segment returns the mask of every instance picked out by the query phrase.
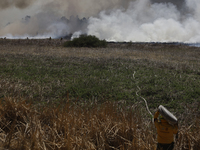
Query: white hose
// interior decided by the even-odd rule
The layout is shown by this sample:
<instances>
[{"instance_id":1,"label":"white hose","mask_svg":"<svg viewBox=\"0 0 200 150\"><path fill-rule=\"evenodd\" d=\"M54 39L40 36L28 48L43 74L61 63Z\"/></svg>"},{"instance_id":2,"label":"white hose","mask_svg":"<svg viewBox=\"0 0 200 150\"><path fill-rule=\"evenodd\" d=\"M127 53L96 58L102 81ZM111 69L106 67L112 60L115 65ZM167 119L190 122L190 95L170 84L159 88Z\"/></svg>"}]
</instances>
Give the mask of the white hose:
<instances>
[{"instance_id":1,"label":"white hose","mask_svg":"<svg viewBox=\"0 0 200 150\"><path fill-rule=\"evenodd\" d=\"M140 97L140 98L144 100L147 110L152 117L153 117L153 116L149 109L147 102L143 97L138 95L138 92L136 92L136 95ZM137 86L139 90L140 90L139 86Z\"/></svg>"},{"instance_id":2,"label":"white hose","mask_svg":"<svg viewBox=\"0 0 200 150\"><path fill-rule=\"evenodd\" d=\"M143 96L138 95L138 92L141 90L139 86L136 87L140 90L136 92L136 95L140 97L140 98L144 100L146 107L147 110L149 114L153 117L153 116L150 110L149 109L147 102L145 99L146 98L141 97ZM134 70L133 77L135 80L135 76L134 76L136 72Z\"/></svg>"}]
</instances>

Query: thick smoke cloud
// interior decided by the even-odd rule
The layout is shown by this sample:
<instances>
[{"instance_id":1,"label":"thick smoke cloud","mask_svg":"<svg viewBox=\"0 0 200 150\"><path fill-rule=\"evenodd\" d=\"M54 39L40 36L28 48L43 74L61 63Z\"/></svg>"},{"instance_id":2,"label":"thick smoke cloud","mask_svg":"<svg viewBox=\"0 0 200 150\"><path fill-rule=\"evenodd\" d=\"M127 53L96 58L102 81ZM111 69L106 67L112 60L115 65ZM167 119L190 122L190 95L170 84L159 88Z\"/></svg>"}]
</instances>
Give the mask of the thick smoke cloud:
<instances>
[{"instance_id":1,"label":"thick smoke cloud","mask_svg":"<svg viewBox=\"0 0 200 150\"><path fill-rule=\"evenodd\" d=\"M44 0L45 4L37 14L32 16L28 16L23 19L8 25L0 30L0 36L8 36L9 33L11 37L25 37L29 36L34 37L63 37L71 33L76 35L78 34L85 33L97 36L101 39L105 39L111 41L127 41L158 42L200 42L200 0L108 0L95 1L91 0L61 0L57 1L51 0ZM0 2L2 8L10 7L14 6L20 8L26 7L32 3L31 1L25 5L19 5L24 7L19 7L16 1L6 7L6 1Z\"/></svg>"},{"instance_id":2,"label":"thick smoke cloud","mask_svg":"<svg viewBox=\"0 0 200 150\"><path fill-rule=\"evenodd\" d=\"M87 0L61 0L57 1L51 0L43 0L42 3L45 4L41 6L39 13L27 19L20 20L16 22L8 24L8 25L0 30L0 36L8 36L11 38L15 38L19 37L24 36L25 39L26 36L37 37L46 37L50 36L54 38L59 37L65 36L67 34L73 33L77 31L80 33L86 33L87 25L87 19L92 16L98 16L99 12L103 10L116 9L123 8L127 8L131 0L108 0L110 1L104 0L99 1ZM12 0L13 3L9 5L10 7L17 3Z\"/></svg>"},{"instance_id":3,"label":"thick smoke cloud","mask_svg":"<svg viewBox=\"0 0 200 150\"><path fill-rule=\"evenodd\" d=\"M68 17L69 17L72 15L76 16L77 15L81 17L87 17L96 16L103 10L115 9L120 8L126 8L129 6L129 2L134 1L136 0L101 0L97 1L91 0L63 0L55 1L53 0L46 5L45 5L43 9L48 10L55 11L56 13L60 13L65 16Z\"/></svg>"},{"instance_id":4,"label":"thick smoke cloud","mask_svg":"<svg viewBox=\"0 0 200 150\"><path fill-rule=\"evenodd\" d=\"M113 10L109 15L104 11L100 12L100 17L91 17L89 21L88 34L96 35L98 38L116 41L133 41L156 42L200 42L200 0L187 0L181 3L171 3L167 1L163 3L155 1L144 0L142 1L138 0L130 3L129 8L125 11L119 10ZM180 8L176 5L181 5L184 6Z\"/></svg>"},{"instance_id":5,"label":"thick smoke cloud","mask_svg":"<svg viewBox=\"0 0 200 150\"><path fill-rule=\"evenodd\" d=\"M33 2L37 0L1 0L0 3L0 9L5 9L11 7L16 7L20 9L23 9L27 7L33 3Z\"/></svg>"}]
</instances>

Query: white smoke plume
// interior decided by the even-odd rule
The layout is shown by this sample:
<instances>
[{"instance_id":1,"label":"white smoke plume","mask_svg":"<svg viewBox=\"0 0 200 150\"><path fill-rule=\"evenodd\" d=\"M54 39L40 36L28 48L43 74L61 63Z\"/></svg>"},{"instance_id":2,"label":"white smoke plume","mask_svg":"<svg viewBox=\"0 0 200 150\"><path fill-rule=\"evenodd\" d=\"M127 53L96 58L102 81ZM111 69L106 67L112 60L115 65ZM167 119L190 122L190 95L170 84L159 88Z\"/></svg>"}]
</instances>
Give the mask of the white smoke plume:
<instances>
[{"instance_id":1,"label":"white smoke plume","mask_svg":"<svg viewBox=\"0 0 200 150\"><path fill-rule=\"evenodd\" d=\"M144 42L200 42L200 0L108 0L95 1L91 0L61 0L57 1L49 0L44 0L45 4L37 14L7 25L6 27L0 28L0 36L8 36L8 34L12 37L25 37L29 36L34 37L62 37L70 33L76 33L75 37L79 33L85 33L96 36L101 39L105 39L109 41L130 41L137 42L135 41ZM17 2L17 1L22 2L24 0L18 0L10 5L6 5L5 0L0 3L0 8L6 8L14 6L21 9L31 5L33 0L31 0L22 7L18 7Z\"/></svg>"},{"instance_id":2,"label":"white smoke plume","mask_svg":"<svg viewBox=\"0 0 200 150\"><path fill-rule=\"evenodd\" d=\"M16 38L21 37L26 38L26 36L37 37L35 38L42 37L48 37L50 36L54 38L64 36L71 33L77 32L77 30L83 30L82 33L86 33L87 25L86 27L85 18L83 20L79 20L79 18L87 17L96 16L98 15L100 11L105 10L116 8L120 8L121 7L126 8L131 0L108 0L110 1L104 0L99 1L87 0L61 0L57 1L51 0L43 0L40 4L43 4L37 14L30 17L30 18L9 23L4 27L0 28L0 37L6 36L12 38ZM16 8L17 1L26 2L25 0L10 0L10 2L7 0L3 0L0 4L0 8L7 8L12 6ZM18 7L18 8L22 9L22 7ZM27 1L32 2L32 0ZM77 15L79 17L77 20ZM67 20L70 19L70 23L69 20Z\"/></svg>"},{"instance_id":3,"label":"white smoke plume","mask_svg":"<svg viewBox=\"0 0 200 150\"><path fill-rule=\"evenodd\" d=\"M95 17L91 17L89 21L88 33L96 36L102 39L106 39L112 41L131 41L154 42L200 42L200 0L186 0L184 6L179 10L177 6L172 3L152 3L148 0L138 0L134 2L131 2L128 9L124 11L120 9L112 11L109 15L104 11L101 12L99 18Z\"/></svg>"}]
</instances>

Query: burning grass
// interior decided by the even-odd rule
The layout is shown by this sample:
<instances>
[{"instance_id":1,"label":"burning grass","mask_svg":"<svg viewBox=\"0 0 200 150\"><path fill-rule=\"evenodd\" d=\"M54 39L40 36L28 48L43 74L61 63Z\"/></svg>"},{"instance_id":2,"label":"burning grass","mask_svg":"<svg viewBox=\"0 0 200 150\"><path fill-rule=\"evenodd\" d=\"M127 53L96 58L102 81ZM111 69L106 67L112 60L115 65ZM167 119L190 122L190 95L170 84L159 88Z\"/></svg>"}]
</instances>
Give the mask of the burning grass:
<instances>
[{"instance_id":1,"label":"burning grass","mask_svg":"<svg viewBox=\"0 0 200 150\"><path fill-rule=\"evenodd\" d=\"M52 105L50 106L32 105L21 99L13 98L6 98L1 99L0 110L0 127L1 131L0 136L0 148L12 150L21 149L26 150L33 149L38 150L85 149L91 150L100 149L123 149L130 150L134 149L147 150L153 150L156 146L156 133L154 125L151 120L146 118L147 115L144 109L141 105L134 105L128 108L122 103L118 102L106 102L100 105L92 104L85 104L79 105L69 100L60 104L59 106ZM200 127L199 125L200 121L199 115L192 119L192 125L184 124L179 125L179 137L177 141L175 150L184 150L189 149L198 150L200 147L200 137L199 139ZM188 113L184 118L189 118L191 117Z\"/></svg>"}]
</instances>

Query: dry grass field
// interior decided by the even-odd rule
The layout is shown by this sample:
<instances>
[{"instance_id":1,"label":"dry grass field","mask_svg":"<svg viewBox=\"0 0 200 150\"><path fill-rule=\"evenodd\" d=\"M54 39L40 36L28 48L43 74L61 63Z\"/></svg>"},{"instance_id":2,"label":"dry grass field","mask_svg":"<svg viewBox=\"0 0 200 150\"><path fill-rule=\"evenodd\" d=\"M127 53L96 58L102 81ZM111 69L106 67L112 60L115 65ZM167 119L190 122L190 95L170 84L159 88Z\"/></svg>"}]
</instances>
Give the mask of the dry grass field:
<instances>
[{"instance_id":1,"label":"dry grass field","mask_svg":"<svg viewBox=\"0 0 200 150\"><path fill-rule=\"evenodd\" d=\"M0 149L18 150L84 150L98 150L102 149L109 150L154 150L156 147L156 131L151 117L146 110L143 100L137 96L139 94L148 101L151 112L154 113L159 104L165 105L176 115L179 120L179 137L175 142L175 150L200 150L200 74L200 48L187 46L182 44L176 45L172 44L150 43L109 43L107 48L65 48L61 45L66 41L56 40L18 40L0 39Z\"/></svg>"}]
</instances>

